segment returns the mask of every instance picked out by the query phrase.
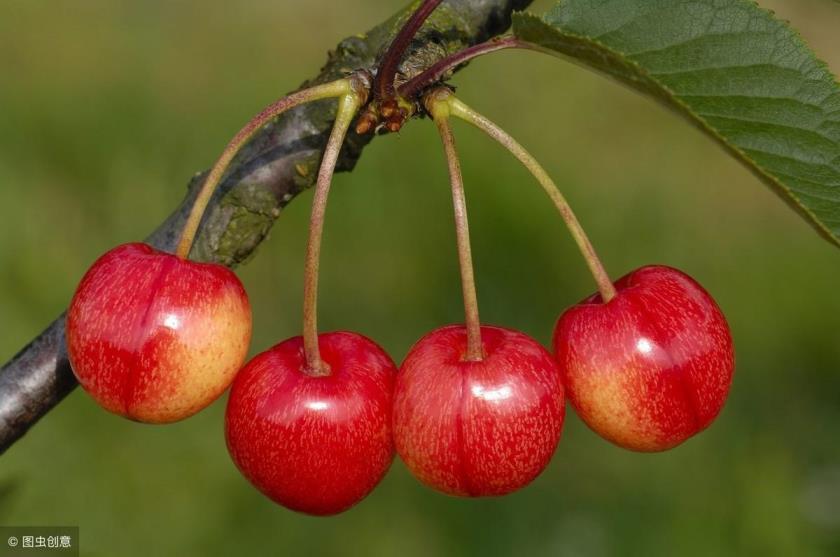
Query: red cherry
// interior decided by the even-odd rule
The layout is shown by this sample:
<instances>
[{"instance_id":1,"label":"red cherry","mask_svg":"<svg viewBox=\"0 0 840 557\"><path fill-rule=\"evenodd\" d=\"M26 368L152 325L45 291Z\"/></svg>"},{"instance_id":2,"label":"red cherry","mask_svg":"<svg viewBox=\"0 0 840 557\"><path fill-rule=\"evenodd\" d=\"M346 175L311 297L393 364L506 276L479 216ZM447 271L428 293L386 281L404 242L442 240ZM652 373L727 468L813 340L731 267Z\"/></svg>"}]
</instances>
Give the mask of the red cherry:
<instances>
[{"instance_id":1,"label":"red cherry","mask_svg":"<svg viewBox=\"0 0 840 557\"><path fill-rule=\"evenodd\" d=\"M729 391L734 369L734 354L731 336L725 318L713 299L697 282L678 270L661 266L646 266L632 272L614 283L618 294L605 305L597 294L566 311L558 321L554 336L554 345L570 400L582 420L599 435L624 448L640 451L662 451L678 445L709 426L721 410Z\"/></svg>"},{"instance_id":2,"label":"red cherry","mask_svg":"<svg viewBox=\"0 0 840 557\"><path fill-rule=\"evenodd\" d=\"M423 337L410 351L397 376L394 399L394 433L397 452L415 476L426 485L448 494L464 496L502 495L524 487L540 474L549 461L560 439L564 416L564 395L557 364L548 352L534 340L519 332L492 326L481 326L481 335L485 357L480 361L465 361L467 339L465 327L459 325L440 328Z\"/></svg>"},{"instance_id":3,"label":"red cherry","mask_svg":"<svg viewBox=\"0 0 840 557\"><path fill-rule=\"evenodd\" d=\"M227 388L246 357L251 335L251 312L245 290L235 274L223 266L189 261L140 243L117 246L99 258L83 277L71 302L66 319L66 339L71 366L82 387L105 409L134 420L151 423L169 423L188 417L210 404Z\"/></svg>"},{"instance_id":4,"label":"red cherry","mask_svg":"<svg viewBox=\"0 0 840 557\"><path fill-rule=\"evenodd\" d=\"M391 425L393 383L397 368L385 351L367 337L349 332L333 332L319 335L321 358L330 368L330 375L316 376L307 373L302 336L288 339L252 359L237 376L231 390L226 413L226 436L228 449L235 464L249 481L272 500L290 509L314 515L329 515L347 510L368 495L384 476L394 458Z\"/></svg>"}]
</instances>

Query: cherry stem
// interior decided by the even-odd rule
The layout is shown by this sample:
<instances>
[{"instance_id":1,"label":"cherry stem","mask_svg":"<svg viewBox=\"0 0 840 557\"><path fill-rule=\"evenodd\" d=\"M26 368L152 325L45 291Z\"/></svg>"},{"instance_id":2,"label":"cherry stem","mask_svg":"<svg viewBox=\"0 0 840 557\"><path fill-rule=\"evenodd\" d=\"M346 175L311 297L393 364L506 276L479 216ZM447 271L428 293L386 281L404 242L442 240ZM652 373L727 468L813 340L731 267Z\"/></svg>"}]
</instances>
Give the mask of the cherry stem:
<instances>
[{"instance_id":1,"label":"cherry stem","mask_svg":"<svg viewBox=\"0 0 840 557\"><path fill-rule=\"evenodd\" d=\"M399 95L403 98L412 98L424 88L437 82L457 67L479 56L504 49L517 48L546 52L550 51L535 44L523 41L513 36L497 37L459 51L439 61L405 83L399 89Z\"/></svg>"},{"instance_id":2,"label":"cherry stem","mask_svg":"<svg viewBox=\"0 0 840 557\"><path fill-rule=\"evenodd\" d=\"M232 138L206 177L186 221L175 254L182 259L188 258L196 233L213 194L235 156L248 141L266 124L284 112L298 105L322 99L342 96L352 90L351 78L346 78L299 91L273 102L254 117Z\"/></svg>"},{"instance_id":3,"label":"cherry stem","mask_svg":"<svg viewBox=\"0 0 840 557\"><path fill-rule=\"evenodd\" d=\"M604 303L608 302L616 296L616 290L588 237L565 198L549 175L533 156L508 134L494 123L459 100L449 92L447 101L450 114L475 126L497 141L519 160L533 175L553 202L574 239L596 282Z\"/></svg>"},{"instance_id":4,"label":"cherry stem","mask_svg":"<svg viewBox=\"0 0 840 557\"><path fill-rule=\"evenodd\" d=\"M358 109L365 100L359 94L351 91L340 98L336 118L321 161L313 198L304 273L303 316L303 331L304 347L307 367L305 372L313 376L325 376L331 374L328 364L321 359L318 338L317 315L317 297L320 255L325 213L332 179L337 161L344 139Z\"/></svg>"},{"instance_id":5,"label":"cherry stem","mask_svg":"<svg viewBox=\"0 0 840 557\"><path fill-rule=\"evenodd\" d=\"M464 360L469 361L481 361L484 357L481 335L481 329L471 250L466 202L460 164L450 123L448 105L444 99L443 103L433 93L426 98L427 108L432 115L440 135L446 156L451 186L456 229L457 247L459 259L467 336L467 348Z\"/></svg>"},{"instance_id":6,"label":"cherry stem","mask_svg":"<svg viewBox=\"0 0 840 557\"><path fill-rule=\"evenodd\" d=\"M393 99L395 95L395 79L398 66L411 41L426 20L443 0L424 0L399 31L381 60L375 80L374 89L377 100L384 100Z\"/></svg>"}]
</instances>

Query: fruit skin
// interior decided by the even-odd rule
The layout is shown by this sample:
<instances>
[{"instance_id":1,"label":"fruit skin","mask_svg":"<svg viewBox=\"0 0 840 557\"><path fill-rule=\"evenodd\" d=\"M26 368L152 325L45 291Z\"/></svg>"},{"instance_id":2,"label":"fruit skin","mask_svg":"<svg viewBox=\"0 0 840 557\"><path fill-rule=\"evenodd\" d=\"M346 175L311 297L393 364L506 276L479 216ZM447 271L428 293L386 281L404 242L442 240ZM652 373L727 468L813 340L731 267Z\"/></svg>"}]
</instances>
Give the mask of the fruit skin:
<instances>
[{"instance_id":1,"label":"fruit skin","mask_svg":"<svg viewBox=\"0 0 840 557\"><path fill-rule=\"evenodd\" d=\"M134 420L150 423L169 423L188 417L210 404L227 388L246 357L251 335L251 311L246 292L235 274L223 266L184 260L141 243L119 245L100 257L83 277L71 302L66 319L66 339L71 366L82 387L105 409Z\"/></svg>"},{"instance_id":2,"label":"fruit skin","mask_svg":"<svg viewBox=\"0 0 840 557\"><path fill-rule=\"evenodd\" d=\"M303 371L306 364L302 337L290 338L253 358L238 375L232 387L228 402L225 421L227 447L236 466L251 483L272 500L292 510L314 515L331 515L347 510L368 495L384 476L391 464L394 452L391 425L393 388L396 366L387 354L370 339L352 332L332 332L319 335L320 358L330 366L331 374L327 376L310 376Z\"/></svg>"},{"instance_id":3,"label":"fruit skin","mask_svg":"<svg viewBox=\"0 0 840 557\"><path fill-rule=\"evenodd\" d=\"M554 347L562 372L570 401L583 421L600 436L624 448L648 452L662 451L676 446L709 426L721 410L729 392L734 370L734 353L730 331L723 314L711 296L694 280L678 270L662 266L646 266L629 273L616 282L617 295L605 305L597 294L570 308L560 318L555 329Z\"/></svg>"},{"instance_id":4,"label":"fruit skin","mask_svg":"<svg viewBox=\"0 0 840 557\"><path fill-rule=\"evenodd\" d=\"M560 439L564 416L564 394L558 367L551 355L534 340L521 333L500 327L482 326L481 330L485 359L477 362L462 360L466 350L466 329L459 324L436 329L416 343L401 366L396 383L394 403L394 433L397 452L414 475L423 483L446 494L471 497L503 495L521 488L531 482L547 465Z\"/></svg>"}]
</instances>

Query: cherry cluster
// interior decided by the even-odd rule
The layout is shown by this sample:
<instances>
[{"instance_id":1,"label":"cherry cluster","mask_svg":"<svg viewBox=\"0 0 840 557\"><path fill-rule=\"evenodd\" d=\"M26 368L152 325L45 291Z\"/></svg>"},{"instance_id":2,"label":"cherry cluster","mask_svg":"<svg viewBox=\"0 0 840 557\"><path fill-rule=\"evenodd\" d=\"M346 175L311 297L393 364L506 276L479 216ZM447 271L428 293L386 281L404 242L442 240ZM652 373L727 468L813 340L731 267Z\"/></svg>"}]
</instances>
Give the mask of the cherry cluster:
<instances>
[{"instance_id":1,"label":"cherry cluster","mask_svg":"<svg viewBox=\"0 0 840 557\"><path fill-rule=\"evenodd\" d=\"M446 494L471 497L503 495L526 486L544 470L560 442L567 397L582 420L601 437L632 451L661 451L674 447L706 428L720 412L728 393L734 368L733 346L727 322L712 297L688 275L665 266L645 266L611 283L585 233L553 181L531 155L495 124L457 99L450 89L437 83L425 88L419 97L406 99L393 87L393 61L437 2L427 0L406 24L384 59L374 83L366 72L298 92L271 104L234 137L205 180L174 255L137 242L116 247L98 259L81 280L67 315L66 339L71 365L81 385L104 409L143 423L169 423L194 415L231 387L225 418L226 445L235 464L254 486L284 507L315 515L335 514L356 505L382 480L396 452L419 481ZM338 153L352 122L367 131L381 121L389 131L415 110L431 117L439 130L449 167L465 308L465 324L439 327L415 343L399 368L377 343L354 332L318 333L316 318L318 269L325 208ZM188 260L193 240L210 197L238 151L260 127L294 105L326 98L338 98L338 109L316 183L305 268L303 335L285 340L245 363L252 327L249 299L239 279L227 267ZM510 151L532 173L561 213L598 284L599 292L566 310L555 324L552 353L521 332L479 323L463 185L450 122L454 117L478 127Z\"/></svg>"}]
</instances>

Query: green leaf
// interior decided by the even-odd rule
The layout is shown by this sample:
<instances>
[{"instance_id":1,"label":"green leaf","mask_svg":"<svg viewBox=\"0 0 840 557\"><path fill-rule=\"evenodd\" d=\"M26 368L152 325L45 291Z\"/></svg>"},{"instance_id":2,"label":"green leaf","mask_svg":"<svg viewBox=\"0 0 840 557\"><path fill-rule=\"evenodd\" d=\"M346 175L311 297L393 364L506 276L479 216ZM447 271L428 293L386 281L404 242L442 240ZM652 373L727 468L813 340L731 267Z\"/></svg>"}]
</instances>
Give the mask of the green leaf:
<instances>
[{"instance_id":1,"label":"green leaf","mask_svg":"<svg viewBox=\"0 0 840 557\"><path fill-rule=\"evenodd\" d=\"M795 31L750 0L563 0L542 18L527 14L516 14L513 32L522 39L585 64L655 98L680 113L724 146L833 243L840 245L840 86L825 64L816 57Z\"/></svg>"}]
</instances>

